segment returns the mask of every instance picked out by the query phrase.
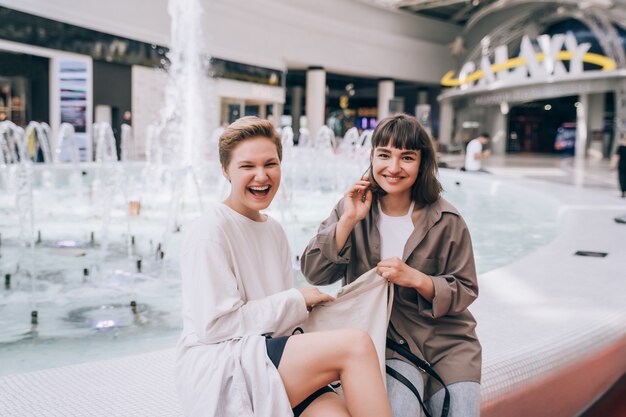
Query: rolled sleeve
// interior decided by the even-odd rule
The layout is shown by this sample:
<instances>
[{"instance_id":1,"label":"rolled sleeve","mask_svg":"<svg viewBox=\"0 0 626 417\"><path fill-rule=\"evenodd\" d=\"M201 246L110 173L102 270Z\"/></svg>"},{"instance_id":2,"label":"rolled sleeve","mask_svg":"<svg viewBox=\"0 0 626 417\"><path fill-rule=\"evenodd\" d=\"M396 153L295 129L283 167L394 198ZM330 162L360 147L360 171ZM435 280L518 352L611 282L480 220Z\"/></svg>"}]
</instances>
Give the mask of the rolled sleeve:
<instances>
[{"instance_id":1,"label":"rolled sleeve","mask_svg":"<svg viewBox=\"0 0 626 417\"><path fill-rule=\"evenodd\" d=\"M443 276L431 277L434 285L434 297L432 301L432 307L430 313L431 317L438 318L448 314L452 301L452 290L447 278Z\"/></svg>"},{"instance_id":2,"label":"rolled sleeve","mask_svg":"<svg viewBox=\"0 0 626 417\"><path fill-rule=\"evenodd\" d=\"M349 237L344 246L340 251L337 251L336 244L336 231L337 223L334 223L323 231L321 231L317 234L316 239L318 243L318 246L322 254L328 261L339 264L348 264L350 261L350 253L352 245L351 237Z\"/></svg>"},{"instance_id":3,"label":"rolled sleeve","mask_svg":"<svg viewBox=\"0 0 626 417\"><path fill-rule=\"evenodd\" d=\"M450 243L450 247L445 266L439 275L430 276L434 285L434 299L430 302L424 301L420 310L420 314L436 319L448 315L457 315L463 313L474 301L478 296L478 283L470 235L462 219L456 228Z\"/></svg>"}]
</instances>

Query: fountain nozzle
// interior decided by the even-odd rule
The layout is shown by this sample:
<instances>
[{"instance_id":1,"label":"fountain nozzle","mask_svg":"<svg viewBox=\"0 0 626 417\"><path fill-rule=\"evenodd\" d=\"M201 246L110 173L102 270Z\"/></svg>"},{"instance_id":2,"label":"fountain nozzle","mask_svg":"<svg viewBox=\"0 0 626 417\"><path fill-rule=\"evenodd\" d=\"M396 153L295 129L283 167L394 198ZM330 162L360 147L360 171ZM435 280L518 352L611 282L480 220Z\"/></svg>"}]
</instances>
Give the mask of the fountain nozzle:
<instances>
[{"instance_id":1,"label":"fountain nozzle","mask_svg":"<svg viewBox=\"0 0 626 417\"><path fill-rule=\"evenodd\" d=\"M33 310L31 313L31 325L38 325L38 312L37 310Z\"/></svg>"}]
</instances>

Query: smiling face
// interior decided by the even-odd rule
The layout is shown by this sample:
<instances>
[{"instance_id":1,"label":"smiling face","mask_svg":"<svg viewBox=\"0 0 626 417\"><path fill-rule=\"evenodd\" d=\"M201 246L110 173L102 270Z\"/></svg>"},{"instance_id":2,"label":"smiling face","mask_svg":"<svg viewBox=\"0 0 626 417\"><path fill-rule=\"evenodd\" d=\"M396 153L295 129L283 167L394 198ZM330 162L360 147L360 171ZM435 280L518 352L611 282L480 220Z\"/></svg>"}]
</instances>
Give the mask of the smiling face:
<instances>
[{"instance_id":1,"label":"smiling face","mask_svg":"<svg viewBox=\"0 0 626 417\"><path fill-rule=\"evenodd\" d=\"M417 179L419 171L421 154L421 150L416 150L402 149L394 147L391 142L385 146L379 146L374 149L372 155L372 173L376 182L388 195L401 196L406 195L410 200L411 194L411 190Z\"/></svg>"},{"instance_id":2,"label":"smiling face","mask_svg":"<svg viewBox=\"0 0 626 417\"><path fill-rule=\"evenodd\" d=\"M231 152L230 162L223 169L224 176L231 182L231 192L225 203L241 214L255 221L261 221L262 217L259 211L267 208L272 201L279 187L281 176L280 160L276 144L269 138L259 136L246 139L237 144Z\"/></svg>"}]
</instances>

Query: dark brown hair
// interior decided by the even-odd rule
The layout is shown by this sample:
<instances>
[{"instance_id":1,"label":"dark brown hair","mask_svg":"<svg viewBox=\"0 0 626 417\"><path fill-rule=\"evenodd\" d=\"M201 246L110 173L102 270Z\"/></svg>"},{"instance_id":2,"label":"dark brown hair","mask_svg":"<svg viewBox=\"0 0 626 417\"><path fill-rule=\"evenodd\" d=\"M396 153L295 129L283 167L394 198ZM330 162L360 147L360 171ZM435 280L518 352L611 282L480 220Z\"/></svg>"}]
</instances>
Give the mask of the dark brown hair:
<instances>
[{"instance_id":1,"label":"dark brown hair","mask_svg":"<svg viewBox=\"0 0 626 417\"><path fill-rule=\"evenodd\" d=\"M276 145L279 160L282 161L282 148L281 139L270 121L253 116L246 116L235 121L226 128L220 137L219 142L219 157L221 165L226 168L230 162L232 151L241 141L256 137L262 137L270 139Z\"/></svg>"},{"instance_id":2,"label":"dark brown hair","mask_svg":"<svg viewBox=\"0 0 626 417\"><path fill-rule=\"evenodd\" d=\"M443 189L436 175L438 170L436 152L431 138L415 117L405 114L397 114L383 119L377 125L372 136L372 149L370 157L369 181L376 196L382 198L386 193L376 182L373 176L372 161L376 147L389 145L401 149L421 151L420 165L417 178L412 188L411 197L418 205L424 206L434 203L439 197Z\"/></svg>"}]
</instances>

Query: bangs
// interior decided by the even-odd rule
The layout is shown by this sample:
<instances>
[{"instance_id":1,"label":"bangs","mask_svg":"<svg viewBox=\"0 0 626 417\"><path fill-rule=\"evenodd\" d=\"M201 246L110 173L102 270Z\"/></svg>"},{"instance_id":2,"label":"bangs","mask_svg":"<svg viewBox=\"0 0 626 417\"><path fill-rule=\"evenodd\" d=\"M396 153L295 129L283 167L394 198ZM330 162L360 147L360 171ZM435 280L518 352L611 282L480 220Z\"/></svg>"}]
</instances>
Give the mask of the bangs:
<instances>
[{"instance_id":1,"label":"bangs","mask_svg":"<svg viewBox=\"0 0 626 417\"><path fill-rule=\"evenodd\" d=\"M372 136L372 148L381 147L392 146L399 149L416 150L420 150L428 147L426 140L428 138L423 129L416 120L408 118L402 118L394 117L384 121L377 126Z\"/></svg>"}]
</instances>

